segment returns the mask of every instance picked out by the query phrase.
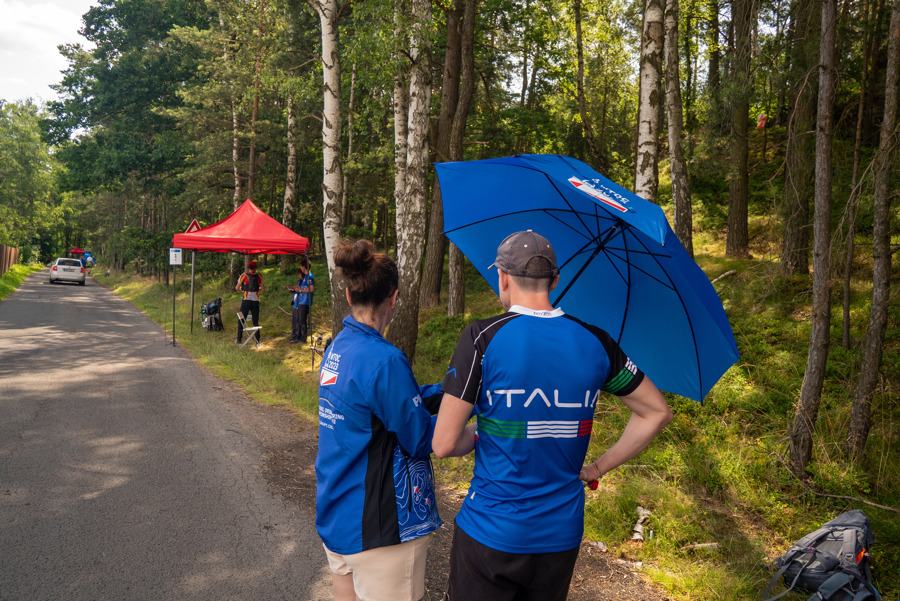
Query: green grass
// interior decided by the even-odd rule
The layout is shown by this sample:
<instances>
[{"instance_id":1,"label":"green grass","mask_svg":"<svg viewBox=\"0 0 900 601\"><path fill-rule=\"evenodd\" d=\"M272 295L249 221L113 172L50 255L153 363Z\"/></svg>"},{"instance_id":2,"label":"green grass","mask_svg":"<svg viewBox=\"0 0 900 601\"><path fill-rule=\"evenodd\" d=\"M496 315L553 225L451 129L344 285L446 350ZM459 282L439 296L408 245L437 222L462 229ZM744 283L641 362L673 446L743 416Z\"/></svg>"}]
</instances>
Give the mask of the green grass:
<instances>
[{"instance_id":1,"label":"green grass","mask_svg":"<svg viewBox=\"0 0 900 601\"><path fill-rule=\"evenodd\" d=\"M786 551L791 543L844 510L861 507L873 523L876 539L872 552L877 586L885 600L900 598L900 515L853 501L816 496L789 476L783 464L787 459L787 435L804 374L810 325L811 279L780 276L770 248L753 260L724 259L724 236L696 233L697 260L712 278L733 268L738 273L715 283L732 324L742 358L715 386L703 404L668 395L676 418L654 443L632 463L604 477L599 491L587 493L585 538L607 544L610 555L643 562L645 577L664 587L673 599L757 600L771 575L759 566ZM892 507L900 507L900 395L900 337L897 311L891 313L885 345L881 384L873 403L873 423L866 460L860 465L849 464L842 453L867 321L871 278L864 267L853 282L852 333L854 344L848 351L840 347L840 282L835 283L832 341L815 440L811 486L823 493L856 497ZM317 380L308 349L286 344L291 318L276 307L287 308L288 295L279 290L293 278L265 265L262 269L268 291L262 299L263 348L239 350L233 343L239 296L226 290L224 278L198 277L197 304L222 295L225 333L189 332L189 284L180 272L176 292L176 339L199 361L265 403L289 405L314 424L317 404ZM472 268L467 276L467 315L448 318L441 308L423 310L414 370L421 383L441 381L460 332L471 320L495 314L501 309L496 296ZM160 323L171 324L172 288L134 276L97 277ZM629 416L611 396L599 403L588 459L596 458L615 440ZM473 464L469 457L434 461L440 482L465 491ZM314 331L331 331L324 261L312 264L318 290L313 311ZM638 546L629 542L638 504L652 511L653 538ZM687 551L686 545L719 542L718 549ZM763 231L761 245L770 235L757 219L751 229ZM785 599L806 599L798 593Z\"/></svg>"},{"instance_id":2,"label":"green grass","mask_svg":"<svg viewBox=\"0 0 900 601\"><path fill-rule=\"evenodd\" d=\"M0 277L0 301L17 289L28 275L36 271L43 269L43 265L36 264L28 265L17 264L12 266L9 270Z\"/></svg>"}]
</instances>

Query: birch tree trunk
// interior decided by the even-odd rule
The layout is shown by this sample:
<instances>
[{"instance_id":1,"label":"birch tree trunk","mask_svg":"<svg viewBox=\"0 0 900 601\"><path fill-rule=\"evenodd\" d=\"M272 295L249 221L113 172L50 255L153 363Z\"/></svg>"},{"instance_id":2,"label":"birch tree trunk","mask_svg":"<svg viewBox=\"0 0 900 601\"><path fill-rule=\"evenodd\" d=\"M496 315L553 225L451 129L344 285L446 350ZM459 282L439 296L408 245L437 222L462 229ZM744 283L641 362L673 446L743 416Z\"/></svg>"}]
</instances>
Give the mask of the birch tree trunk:
<instances>
[{"instance_id":1,"label":"birch tree trunk","mask_svg":"<svg viewBox=\"0 0 900 601\"><path fill-rule=\"evenodd\" d=\"M340 207L343 180L342 173L341 131L342 120L339 33L337 21L339 6L337 0L309 0L310 4L319 16L322 36L323 96L322 134L323 148L323 238L331 285L332 317L332 335L336 336L341 329L343 319L349 312L345 291L345 284L334 262L334 252L341 240L342 227Z\"/></svg>"},{"instance_id":2,"label":"birch tree trunk","mask_svg":"<svg viewBox=\"0 0 900 601\"><path fill-rule=\"evenodd\" d=\"M412 66L410 76L409 96L406 189L404 202L397 206L397 248L400 289L396 310L387 337L398 348L405 353L410 362L414 361L418 329L420 273L424 242L426 219L427 172L429 167L429 122L431 87L430 69L430 40L431 0L412 0L412 22L410 40L410 55Z\"/></svg>"},{"instance_id":3,"label":"birch tree trunk","mask_svg":"<svg viewBox=\"0 0 900 601\"><path fill-rule=\"evenodd\" d=\"M394 181L394 199L395 211L398 216L405 208L406 183L407 175L407 156L408 138L407 134L408 104L408 82L409 64L403 59L399 59L395 75L393 99L395 160ZM406 31L404 24L404 0L395 0L394 25L395 42L398 56L402 54L402 49L405 45ZM387 217L384 224L387 230ZM400 235L397 231L398 240Z\"/></svg>"},{"instance_id":4,"label":"birch tree trunk","mask_svg":"<svg viewBox=\"0 0 900 601\"><path fill-rule=\"evenodd\" d=\"M679 9L678 0L667 0L665 14L665 67L666 101L668 120L668 135L674 211L674 231L688 254L693 258L692 233L692 210L687 167L682 144L683 122L682 104L679 73L679 34L678 29Z\"/></svg>"},{"instance_id":5,"label":"birch tree trunk","mask_svg":"<svg viewBox=\"0 0 900 601\"><path fill-rule=\"evenodd\" d=\"M462 27L461 48L461 65L459 98L453 120L450 143L450 159L455 161L463 159L463 144L468 115L474 91L474 29L477 0L465 0L465 4ZM453 316L462 314L465 310L465 258L455 244L449 243L449 290L448 315Z\"/></svg>"},{"instance_id":6,"label":"birch tree trunk","mask_svg":"<svg viewBox=\"0 0 900 601\"><path fill-rule=\"evenodd\" d=\"M729 183L729 202L728 223L726 239L726 255L732 257L748 257L749 238L748 233L749 160L749 96L751 92L750 70L751 48L751 28L753 9L753 0L732 0L732 10L735 45L732 74L733 94L731 108L732 135Z\"/></svg>"},{"instance_id":7,"label":"birch tree trunk","mask_svg":"<svg viewBox=\"0 0 900 601\"><path fill-rule=\"evenodd\" d=\"M660 126L660 110L661 106L660 89L662 66L664 27L664 12L662 0L646 0L644 9L639 78L639 91L638 122L635 174L635 194L656 204L658 188L658 141Z\"/></svg>"},{"instance_id":8,"label":"birch tree trunk","mask_svg":"<svg viewBox=\"0 0 900 601\"><path fill-rule=\"evenodd\" d=\"M435 154L435 162L444 162L449 160L451 130L459 93L461 43L460 21L463 7L462 0L457 0L447 14L447 39L442 79L440 111L438 121ZM420 298L420 305L424 307L437 306L440 302L441 281L443 274L446 239L443 233L443 213L442 200L439 182L435 180L430 211L425 262Z\"/></svg>"},{"instance_id":9,"label":"birch tree trunk","mask_svg":"<svg viewBox=\"0 0 900 601\"><path fill-rule=\"evenodd\" d=\"M814 430L818 414L830 340L831 284L831 228L833 105L835 90L834 52L835 44L836 7L835 0L822 0L822 7L816 135L816 153L813 267L813 293L809 353L797 410L790 434L790 460L795 476L802 477L811 458Z\"/></svg>"},{"instance_id":10,"label":"birch tree trunk","mask_svg":"<svg viewBox=\"0 0 900 601\"><path fill-rule=\"evenodd\" d=\"M291 228L293 223L296 188L296 119L294 108L293 95L289 95L286 104L286 113L287 123L286 127L287 159L284 196L283 200L282 223L285 227ZM293 259L292 255L284 254L280 262L282 269L286 269L291 264Z\"/></svg>"},{"instance_id":11,"label":"birch tree trunk","mask_svg":"<svg viewBox=\"0 0 900 601\"><path fill-rule=\"evenodd\" d=\"M885 87L885 106L881 126L879 150L874 160L875 164L873 254L874 263L872 299L864 353L858 381L853 400L847 443L848 454L855 462L864 458L871 422L871 405L882 361L884 340L887 324L887 312L890 299L890 285L891 265L890 230L891 210L890 181L897 139L897 110L898 76L900 57L900 0L894 0L890 22Z\"/></svg>"}]
</instances>

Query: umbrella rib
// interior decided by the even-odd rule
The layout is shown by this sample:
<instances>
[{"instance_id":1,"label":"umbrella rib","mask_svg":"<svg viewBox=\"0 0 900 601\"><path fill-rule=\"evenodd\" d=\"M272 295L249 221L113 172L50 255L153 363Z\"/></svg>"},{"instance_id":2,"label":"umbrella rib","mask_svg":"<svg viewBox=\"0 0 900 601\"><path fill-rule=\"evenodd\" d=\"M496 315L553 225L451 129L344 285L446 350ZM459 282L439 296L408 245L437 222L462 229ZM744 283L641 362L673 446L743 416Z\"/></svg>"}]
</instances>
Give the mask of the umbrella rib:
<instances>
[{"instance_id":1,"label":"umbrella rib","mask_svg":"<svg viewBox=\"0 0 900 601\"><path fill-rule=\"evenodd\" d=\"M687 309L686 303L680 292L669 277L669 284L667 285L648 273L638 267L634 267L645 273L650 277L658 281L663 285L671 289L676 295L682 307L682 310L690 330L693 344L696 365L697 379L700 395L700 401L702 404L703 394L703 379L699 354L699 346L690 313ZM659 261L657 257L662 255L655 254L647 248L640 239L636 238L635 239L653 259L660 268L662 272L668 276L668 274ZM628 252L626 247L626 253Z\"/></svg>"}]
</instances>

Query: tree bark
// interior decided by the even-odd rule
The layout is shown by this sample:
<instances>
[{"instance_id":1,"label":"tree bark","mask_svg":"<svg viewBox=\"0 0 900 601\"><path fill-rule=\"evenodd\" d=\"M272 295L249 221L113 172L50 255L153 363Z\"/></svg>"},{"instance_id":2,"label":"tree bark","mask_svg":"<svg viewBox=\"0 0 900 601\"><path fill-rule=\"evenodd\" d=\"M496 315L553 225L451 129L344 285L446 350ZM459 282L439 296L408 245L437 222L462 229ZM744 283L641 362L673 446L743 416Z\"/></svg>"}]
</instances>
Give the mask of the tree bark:
<instances>
[{"instance_id":1,"label":"tree bark","mask_svg":"<svg viewBox=\"0 0 900 601\"><path fill-rule=\"evenodd\" d=\"M658 188L658 140L660 128L660 111L661 107L660 84L662 77L662 63L664 28L664 12L662 0L646 0L644 9L639 81L638 129L635 168L635 194L656 204Z\"/></svg>"},{"instance_id":2,"label":"tree bark","mask_svg":"<svg viewBox=\"0 0 900 601\"><path fill-rule=\"evenodd\" d=\"M310 4L319 16L322 36L323 91L322 137L323 145L323 238L331 286L332 316L332 335L336 336L342 328L343 318L350 312L345 292L345 283L334 262L334 253L341 241L342 227L340 206L343 180L342 173L341 129L342 123L341 88L338 16L339 6L337 0L309 0Z\"/></svg>"},{"instance_id":3,"label":"tree bark","mask_svg":"<svg viewBox=\"0 0 900 601\"><path fill-rule=\"evenodd\" d=\"M729 181L729 200L728 223L726 239L726 255L732 257L745 257L749 254L748 217L749 173L749 96L751 92L750 70L751 50L751 31L753 4L751 0L732 0L733 27L735 43L732 74L733 92L731 111L732 136Z\"/></svg>"},{"instance_id":4,"label":"tree bark","mask_svg":"<svg viewBox=\"0 0 900 601\"><path fill-rule=\"evenodd\" d=\"M874 4L867 1L865 5L865 21L867 28L865 32L865 42L859 104L858 104L850 195L847 202L846 216L847 224L847 239L844 262L843 285L843 308L842 346L846 349L850 348L850 289L855 251L855 228L859 197L859 173L861 162L863 124L870 87L870 80L875 72L874 58L876 54L876 32L881 3Z\"/></svg>"},{"instance_id":5,"label":"tree bark","mask_svg":"<svg viewBox=\"0 0 900 601\"><path fill-rule=\"evenodd\" d=\"M463 156L463 144L469 110L474 92L474 36L476 0L465 0L465 5L462 26L461 49L461 65L459 98L454 116L450 142L450 160L461 160ZM465 259L462 253L455 244L449 243L449 286L448 315L453 316L462 314L465 310L465 275L464 271Z\"/></svg>"},{"instance_id":6,"label":"tree bark","mask_svg":"<svg viewBox=\"0 0 900 601\"><path fill-rule=\"evenodd\" d=\"M709 0L708 8L709 12L708 48L709 58L707 85L710 102L714 111L718 110L721 104L720 95L720 56L721 58L719 23L719 7L718 0Z\"/></svg>"},{"instance_id":7,"label":"tree bark","mask_svg":"<svg viewBox=\"0 0 900 601\"><path fill-rule=\"evenodd\" d=\"M412 0L412 22L410 34L410 57L412 65L410 75L409 96L406 189L403 202L396 207L398 268L400 280L400 291L394 316L386 337L406 355L410 362L414 361L418 329L420 273L426 222L425 213L427 186L427 172L429 165L429 122L431 87L430 74L430 36L428 28L431 21L431 0Z\"/></svg>"},{"instance_id":8,"label":"tree bark","mask_svg":"<svg viewBox=\"0 0 900 601\"><path fill-rule=\"evenodd\" d=\"M668 123L668 135L674 211L675 233L685 250L693 258L692 233L692 211L687 166L682 145L683 125L682 103L679 73L679 7L678 0L667 0L665 12L665 68L666 100Z\"/></svg>"},{"instance_id":9,"label":"tree bark","mask_svg":"<svg viewBox=\"0 0 900 601\"><path fill-rule=\"evenodd\" d=\"M588 147L592 163L599 170L603 169L601 151L598 147L594 135L591 118L587 110L584 87L584 63L582 33L582 0L574 0L574 11L576 35L577 69L577 99L584 137Z\"/></svg>"},{"instance_id":10,"label":"tree bark","mask_svg":"<svg viewBox=\"0 0 900 601\"><path fill-rule=\"evenodd\" d=\"M809 352L797 410L790 433L790 462L795 475L801 478L811 458L815 425L817 420L830 341L831 287L831 230L833 107L835 88L834 52L835 46L836 0L822 0L819 72L819 86L816 127L816 157L813 264L813 292Z\"/></svg>"},{"instance_id":11,"label":"tree bark","mask_svg":"<svg viewBox=\"0 0 900 601\"><path fill-rule=\"evenodd\" d=\"M809 274L809 199L814 196L815 144L815 113L817 90L817 74L820 15L820 4L818 0L793 0L791 11L791 53L793 63L791 69L791 106L788 123L785 162L785 176L782 194L782 221L784 225L781 258L781 266L783 274Z\"/></svg>"},{"instance_id":12,"label":"tree bark","mask_svg":"<svg viewBox=\"0 0 900 601\"><path fill-rule=\"evenodd\" d=\"M462 0L457 0L447 13L447 38L441 88L441 100L435 148L435 162L444 162L449 160L450 150L450 136L459 93L459 81L461 65L461 40L460 23L463 6ZM419 304L424 307L433 307L439 304L446 246L446 239L443 233L443 208L439 183L436 179L433 189L427 240L426 258Z\"/></svg>"},{"instance_id":13,"label":"tree bark","mask_svg":"<svg viewBox=\"0 0 900 601\"><path fill-rule=\"evenodd\" d=\"M285 227L292 228L296 190L296 118L294 108L293 96L289 94L286 104L286 113L287 123L286 127L287 161L282 213L282 223ZM286 254L281 257L280 266L285 270L292 262L293 256Z\"/></svg>"},{"instance_id":14,"label":"tree bark","mask_svg":"<svg viewBox=\"0 0 900 601\"><path fill-rule=\"evenodd\" d=\"M875 158L875 182L874 191L873 256L874 262L872 299L864 353L859 378L853 400L847 444L848 455L856 462L864 458L867 441L871 425L871 405L882 361L884 340L887 324L887 312L890 299L890 281L891 269L890 226L891 212L890 181L897 138L897 111L898 75L900 59L900 0L894 0L890 22L885 87L885 102L878 153Z\"/></svg>"}]
</instances>

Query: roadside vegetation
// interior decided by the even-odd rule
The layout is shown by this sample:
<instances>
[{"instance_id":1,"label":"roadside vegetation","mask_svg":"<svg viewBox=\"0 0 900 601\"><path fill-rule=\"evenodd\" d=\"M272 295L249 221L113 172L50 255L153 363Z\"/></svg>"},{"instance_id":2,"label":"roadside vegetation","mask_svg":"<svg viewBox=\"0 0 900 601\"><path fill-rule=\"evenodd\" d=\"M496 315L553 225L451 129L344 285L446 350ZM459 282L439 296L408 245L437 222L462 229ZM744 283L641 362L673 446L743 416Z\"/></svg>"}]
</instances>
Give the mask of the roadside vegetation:
<instances>
[{"instance_id":1,"label":"roadside vegetation","mask_svg":"<svg viewBox=\"0 0 900 601\"><path fill-rule=\"evenodd\" d=\"M38 264L17 264L12 266L9 270L0 277L0 301L17 289L28 275L45 267Z\"/></svg>"},{"instance_id":2,"label":"roadside vegetation","mask_svg":"<svg viewBox=\"0 0 900 601\"><path fill-rule=\"evenodd\" d=\"M605 543L610 554L642 566L645 577L665 587L675 599L757 600L771 575L759 565L783 553L797 539L848 508L862 508L872 521L877 541L872 553L877 587L885 600L900 598L900 515L863 502L900 509L900 395L900 331L895 310L888 328L879 393L875 397L867 460L858 466L847 462L844 453L854 375L862 354L859 343L865 331L871 290L870 265L860 265L852 284L852 344L848 351L840 345L841 306L833 307L833 336L809 482L801 484L786 470L788 434L808 352L811 285L809 277L780 277L770 224L757 217L752 222L754 259L723 259L723 237L695 232L695 258L711 279L735 270L715 283L733 327L741 356L702 403L667 395L677 417L656 442L636 460L604 478L598 491L587 493L586 539ZM176 342L212 371L231 380L262 402L290 406L312 424L316 423L318 359L307 345L289 345L289 295L282 288L295 280L293 267L283 271L271 256L268 264L260 263L267 290L262 301L263 345L258 349L234 346L239 295L228 289L226 268L198 270L195 290L194 329L190 331L190 270L176 278ZM422 311L414 369L421 383L440 382L461 330L472 320L500 312L499 300L471 266L467 275L467 315L448 318L440 308ZM171 343L172 288L154 279L114 271L108 278L95 268L95 279L129 300L166 328ZM628 416L611 396L598 406L589 458L598 456L618 435ZM470 458L434 461L440 483L465 490L473 464ZM206 332L200 328L200 304L222 296L225 332ZM330 334L328 295L316 292L312 314L312 333ZM638 505L650 510L652 536L641 545L629 542ZM328 290L325 260L313 258L312 269L319 290ZM691 550L690 545L716 544ZM840 298L839 281L832 292Z\"/></svg>"}]
</instances>

